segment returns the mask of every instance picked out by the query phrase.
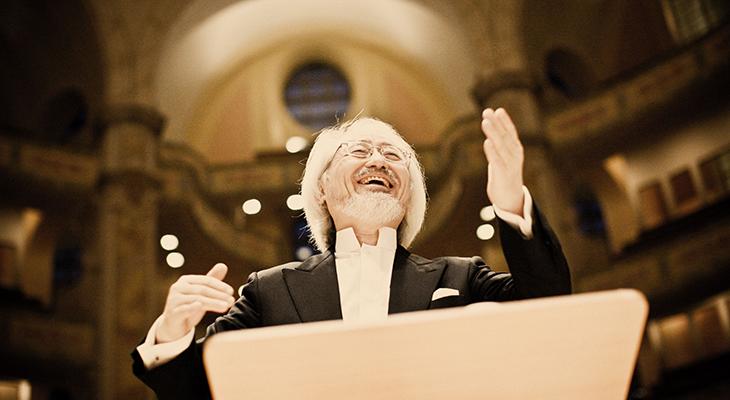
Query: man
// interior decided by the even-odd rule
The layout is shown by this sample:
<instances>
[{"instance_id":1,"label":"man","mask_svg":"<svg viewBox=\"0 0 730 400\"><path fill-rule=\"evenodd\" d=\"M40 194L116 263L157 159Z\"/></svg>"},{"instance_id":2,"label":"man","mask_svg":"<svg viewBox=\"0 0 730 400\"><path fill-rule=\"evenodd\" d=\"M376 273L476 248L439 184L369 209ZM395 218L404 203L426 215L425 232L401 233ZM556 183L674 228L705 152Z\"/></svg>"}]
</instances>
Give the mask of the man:
<instances>
[{"instance_id":1,"label":"man","mask_svg":"<svg viewBox=\"0 0 730 400\"><path fill-rule=\"evenodd\" d=\"M321 252L300 263L294 262L253 273L244 287L240 299L234 300L232 287L223 282L227 267L217 265L205 275L186 275L171 286L163 313L152 326L145 341L133 352L135 374L155 391L160 399L210 398L209 391L201 359L202 340L194 341L194 329L206 312L228 312L208 327L206 337L221 331L322 320L369 321L387 318L387 314L463 305L481 301L500 301L571 293L568 267L559 245L523 184L523 150L513 123L503 109L483 111L484 150L488 163L487 193L499 218L503 248L511 273L498 273L489 269L479 257L467 258L447 257L431 260L409 253L406 249L421 228L426 210L426 196L423 173L412 149L389 124L370 118L363 118L321 131L307 161L302 183L305 215L315 244Z\"/></svg>"}]
</instances>

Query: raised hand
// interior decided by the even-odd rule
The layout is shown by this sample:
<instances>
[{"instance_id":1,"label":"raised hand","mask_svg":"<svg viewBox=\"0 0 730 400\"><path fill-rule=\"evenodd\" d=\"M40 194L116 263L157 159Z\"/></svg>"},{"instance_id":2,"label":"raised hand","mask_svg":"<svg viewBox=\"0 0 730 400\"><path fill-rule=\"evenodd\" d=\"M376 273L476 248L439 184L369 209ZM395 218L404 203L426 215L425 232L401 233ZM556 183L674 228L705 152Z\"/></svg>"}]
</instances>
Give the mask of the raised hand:
<instances>
[{"instance_id":1,"label":"raised hand","mask_svg":"<svg viewBox=\"0 0 730 400\"><path fill-rule=\"evenodd\" d=\"M500 108L495 111L490 108L483 110L481 128L486 137L483 147L488 163L488 171L487 194L492 204L503 210L522 216L524 199L523 187L523 173L524 151L514 124L505 110Z\"/></svg>"},{"instance_id":2,"label":"raised hand","mask_svg":"<svg viewBox=\"0 0 730 400\"><path fill-rule=\"evenodd\" d=\"M233 296L234 290L231 286L222 281L227 273L227 266L218 263L205 275L183 275L170 287L161 321L156 333L156 343L170 342L181 338L201 321L207 311L224 313L236 302Z\"/></svg>"}]
</instances>

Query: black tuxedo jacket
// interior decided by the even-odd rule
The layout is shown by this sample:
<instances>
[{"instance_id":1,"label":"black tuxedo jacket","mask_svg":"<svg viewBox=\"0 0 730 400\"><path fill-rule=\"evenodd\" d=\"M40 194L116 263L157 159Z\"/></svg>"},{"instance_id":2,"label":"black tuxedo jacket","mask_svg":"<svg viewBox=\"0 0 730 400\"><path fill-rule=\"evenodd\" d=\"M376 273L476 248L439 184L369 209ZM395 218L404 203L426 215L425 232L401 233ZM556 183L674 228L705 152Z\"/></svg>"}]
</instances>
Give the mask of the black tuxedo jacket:
<instances>
[{"instance_id":1,"label":"black tuxedo jacket","mask_svg":"<svg viewBox=\"0 0 730 400\"><path fill-rule=\"evenodd\" d=\"M396 313L459 306L482 301L503 301L571 293L571 285L568 267L559 243L535 207L532 239L526 241L509 225L500 221L500 238L511 273L493 272L481 258L442 257L431 260L409 253L403 246L397 249L392 272L389 313ZM207 328L206 336L190 345L187 350L171 361L151 370L145 368L136 350L132 352L134 373L157 393L158 399L208 399L210 395L201 357L202 346L207 337L221 331L296 323L342 319L334 256L332 250L309 258L302 262L293 262L253 273L244 286L241 297L226 315L220 317ZM433 292L439 288L457 289L460 294L431 301Z\"/></svg>"}]
</instances>

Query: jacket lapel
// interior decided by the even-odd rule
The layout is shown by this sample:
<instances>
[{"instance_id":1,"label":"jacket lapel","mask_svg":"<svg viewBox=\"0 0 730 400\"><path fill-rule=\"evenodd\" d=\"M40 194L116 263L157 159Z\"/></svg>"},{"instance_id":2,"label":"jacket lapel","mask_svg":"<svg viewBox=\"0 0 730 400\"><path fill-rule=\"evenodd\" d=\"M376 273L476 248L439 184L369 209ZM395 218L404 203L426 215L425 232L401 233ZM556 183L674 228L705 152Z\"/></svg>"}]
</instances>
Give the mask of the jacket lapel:
<instances>
[{"instance_id":1,"label":"jacket lapel","mask_svg":"<svg viewBox=\"0 0 730 400\"><path fill-rule=\"evenodd\" d=\"M343 319L340 305L339 291L333 252L328 251L320 255L311 257L294 269L283 269L283 277L300 319L304 322Z\"/></svg>"},{"instance_id":2,"label":"jacket lapel","mask_svg":"<svg viewBox=\"0 0 730 400\"><path fill-rule=\"evenodd\" d=\"M444 271L445 265L445 260L434 261L415 255L410 254L405 248L399 246L395 257L391 282L389 308L389 314L429 309L432 295L438 284Z\"/></svg>"}]
</instances>

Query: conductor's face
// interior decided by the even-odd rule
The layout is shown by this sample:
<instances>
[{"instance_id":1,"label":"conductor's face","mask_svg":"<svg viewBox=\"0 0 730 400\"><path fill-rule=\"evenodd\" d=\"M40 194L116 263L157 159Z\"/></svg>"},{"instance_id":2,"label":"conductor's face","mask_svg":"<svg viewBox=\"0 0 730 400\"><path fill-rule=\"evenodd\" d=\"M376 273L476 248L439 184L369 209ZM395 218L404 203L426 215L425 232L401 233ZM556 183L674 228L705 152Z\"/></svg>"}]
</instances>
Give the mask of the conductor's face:
<instances>
[{"instance_id":1,"label":"conductor's face","mask_svg":"<svg viewBox=\"0 0 730 400\"><path fill-rule=\"evenodd\" d=\"M408 207L410 178L408 167L411 157L410 152L398 146L398 138L387 130L365 131L356 130L349 133L346 141L341 144L335 154L321 181L325 202L338 230L351 226L356 227L364 224L375 227L388 226L396 229L400 224Z\"/></svg>"}]
</instances>

